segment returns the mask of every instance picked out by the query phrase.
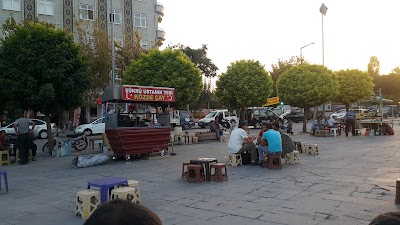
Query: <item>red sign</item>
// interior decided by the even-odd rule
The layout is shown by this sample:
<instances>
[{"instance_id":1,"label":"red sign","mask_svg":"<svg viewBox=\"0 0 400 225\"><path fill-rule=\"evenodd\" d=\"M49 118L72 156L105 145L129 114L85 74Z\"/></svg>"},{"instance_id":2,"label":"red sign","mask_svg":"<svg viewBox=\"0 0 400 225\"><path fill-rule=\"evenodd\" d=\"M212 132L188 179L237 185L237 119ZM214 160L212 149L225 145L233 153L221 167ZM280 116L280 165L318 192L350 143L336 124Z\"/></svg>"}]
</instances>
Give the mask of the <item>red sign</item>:
<instances>
[{"instance_id":1,"label":"red sign","mask_svg":"<svg viewBox=\"0 0 400 225\"><path fill-rule=\"evenodd\" d=\"M137 101L148 101L169 102L175 102L174 89L174 88L157 87L139 86L127 85L123 85L122 90L122 99L124 100Z\"/></svg>"}]
</instances>

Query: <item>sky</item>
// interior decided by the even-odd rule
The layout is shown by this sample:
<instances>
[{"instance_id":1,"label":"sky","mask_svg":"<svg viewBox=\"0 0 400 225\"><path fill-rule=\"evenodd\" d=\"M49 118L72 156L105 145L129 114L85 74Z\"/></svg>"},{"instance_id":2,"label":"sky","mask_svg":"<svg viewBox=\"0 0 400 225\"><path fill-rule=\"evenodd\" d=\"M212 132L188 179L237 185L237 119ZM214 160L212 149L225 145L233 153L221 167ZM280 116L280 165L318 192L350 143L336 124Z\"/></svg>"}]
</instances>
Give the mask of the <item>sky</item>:
<instances>
[{"instance_id":1,"label":"sky","mask_svg":"<svg viewBox=\"0 0 400 225\"><path fill-rule=\"evenodd\" d=\"M316 42L302 49L303 57L312 64L322 64L322 33L324 33L324 63L330 70L353 69L358 69L366 71L371 56L377 56L380 63L381 74L386 74L396 67L400 65L400 34L399 30L400 16L400 0L394 0L278 0L158 0L165 8L163 20L158 26L166 31L166 39L162 48L168 45L182 44L194 48L199 48L203 44L207 44L209 57L219 69L219 74L225 72L228 66L233 62L244 59L251 59L260 61L268 71L280 59L288 59L292 56L300 56L300 48L310 43ZM324 32L322 32L322 16L319 10L322 2L329 8L323 19Z\"/></svg>"}]
</instances>

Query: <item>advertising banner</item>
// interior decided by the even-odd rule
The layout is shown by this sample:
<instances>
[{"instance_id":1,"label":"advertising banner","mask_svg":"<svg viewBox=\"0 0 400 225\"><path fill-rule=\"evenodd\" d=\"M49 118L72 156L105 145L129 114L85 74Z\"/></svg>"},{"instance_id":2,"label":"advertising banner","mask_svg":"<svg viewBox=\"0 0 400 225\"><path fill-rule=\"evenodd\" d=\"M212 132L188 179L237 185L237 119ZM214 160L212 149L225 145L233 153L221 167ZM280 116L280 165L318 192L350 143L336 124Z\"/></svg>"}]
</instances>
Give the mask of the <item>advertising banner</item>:
<instances>
[{"instance_id":1,"label":"advertising banner","mask_svg":"<svg viewBox=\"0 0 400 225\"><path fill-rule=\"evenodd\" d=\"M266 106L278 104L280 103L279 98L280 97L272 97L274 98L269 98L268 97L267 102L264 106Z\"/></svg>"},{"instance_id":2,"label":"advertising banner","mask_svg":"<svg viewBox=\"0 0 400 225\"><path fill-rule=\"evenodd\" d=\"M155 87L141 86L127 85L123 85L122 88L122 99L125 100L135 101L154 102L175 102L174 89L175 88Z\"/></svg>"}]
</instances>

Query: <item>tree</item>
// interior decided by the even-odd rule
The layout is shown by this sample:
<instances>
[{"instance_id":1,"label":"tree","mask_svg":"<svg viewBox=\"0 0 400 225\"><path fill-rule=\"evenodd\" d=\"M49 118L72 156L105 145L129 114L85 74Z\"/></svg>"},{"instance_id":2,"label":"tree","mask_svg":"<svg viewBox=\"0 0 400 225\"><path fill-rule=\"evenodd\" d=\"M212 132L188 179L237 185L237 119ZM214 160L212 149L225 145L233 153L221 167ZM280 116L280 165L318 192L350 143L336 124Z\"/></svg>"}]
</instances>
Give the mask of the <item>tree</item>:
<instances>
[{"instance_id":1,"label":"tree","mask_svg":"<svg viewBox=\"0 0 400 225\"><path fill-rule=\"evenodd\" d=\"M356 102L356 101L364 99L368 97L373 93L373 89L374 85L372 77L366 72L361 71L357 69L350 70L348 69L346 70L341 70L336 72L337 77L340 85L340 89L339 93L336 98L336 101L346 105L346 110L348 110L350 103Z\"/></svg>"},{"instance_id":2,"label":"tree","mask_svg":"<svg viewBox=\"0 0 400 225\"><path fill-rule=\"evenodd\" d=\"M212 97L211 89L211 85L206 81L211 78L217 76L218 69L212 61L207 55L207 49L208 51L207 45L203 44L201 48L193 49L188 46L180 45L174 46L174 48L178 48L186 54L194 64L195 67L200 69L202 73L204 80L204 87L199 100L191 105L199 108L205 105L208 107Z\"/></svg>"},{"instance_id":3,"label":"tree","mask_svg":"<svg viewBox=\"0 0 400 225\"><path fill-rule=\"evenodd\" d=\"M277 82L277 87L278 95L282 101L292 106L304 108L303 132L307 132L306 123L306 117L309 113L310 108L317 106L332 100L337 96L339 89L339 83L332 71L321 65L304 64L289 69L280 76Z\"/></svg>"},{"instance_id":4,"label":"tree","mask_svg":"<svg viewBox=\"0 0 400 225\"><path fill-rule=\"evenodd\" d=\"M395 102L399 102L400 100L400 94L399 90L400 84L400 68L398 67L397 67L391 71L388 75L376 77L374 80L375 84L375 88L376 92L380 87L381 89L383 98L392 100Z\"/></svg>"},{"instance_id":5,"label":"tree","mask_svg":"<svg viewBox=\"0 0 400 225\"><path fill-rule=\"evenodd\" d=\"M272 97L273 97L277 96L276 83L280 75L282 74L290 68L297 66L303 63L305 61L301 58L296 56L293 56L288 60L279 59L277 64L273 64L271 65L272 69L269 73L273 81L274 81L273 92L271 96Z\"/></svg>"},{"instance_id":6,"label":"tree","mask_svg":"<svg viewBox=\"0 0 400 225\"><path fill-rule=\"evenodd\" d=\"M245 107L260 106L266 103L266 101L272 92L273 81L259 61L249 60L241 60L230 64L227 69L226 73L221 74L216 83L217 86L216 93L222 104L226 106L230 109L241 109L241 119L244 120Z\"/></svg>"},{"instance_id":7,"label":"tree","mask_svg":"<svg viewBox=\"0 0 400 225\"><path fill-rule=\"evenodd\" d=\"M56 28L52 25L35 21L31 23L26 22L16 25L15 30L1 42L0 51L0 97L2 102L6 102L13 99L17 107L24 109L30 109L44 113L46 117L48 135L50 144L52 141L50 115L56 115L63 108L72 108L82 103L82 94L86 89L90 88L90 81L87 77L85 71L86 66L78 45L73 42L73 36L62 29Z\"/></svg>"},{"instance_id":8,"label":"tree","mask_svg":"<svg viewBox=\"0 0 400 225\"><path fill-rule=\"evenodd\" d=\"M91 21L79 20L75 24L76 36L82 53L86 59L87 65L86 73L92 84L91 88L86 90L83 97L83 106L86 107L86 118L89 119L90 106L91 107L97 106L97 98L100 97L100 92L110 83L110 73L112 65L111 43L108 35L107 30L102 29L98 21Z\"/></svg>"},{"instance_id":9,"label":"tree","mask_svg":"<svg viewBox=\"0 0 400 225\"><path fill-rule=\"evenodd\" d=\"M180 50L167 49L162 51L154 49L151 49L148 55L142 54L139 60L133 60L125 72L123 79L123 84L168 87L175 88L175 98L176 100L174 105L178 108L197 100L201 93L202 88L201 73L199 69L195 68L193 64L187 56Z\"/></svg>"},{"instance_id":10,"label":"tree","mask_svg":"<svg viewBox=\"0 0 400 225\"><path fill-rule=\"evenodd\" d=\"M207 49L208 51L207 45L203 44L201 48L195 49L193 49L188 46L179 45L179 49L181 49L189 58L194 64L197 69L198 67L201 71L203 76L208 77L206 78L216 77L217 75L218 68L207 55Z\"/></svg>"},{"instance_id":11,"label":"tree","mask_svg":"<svg viewBox=\"0 0 400 225\"><path fill-rule=\"evenodd\" d=\"M370 58L370 62L368 64L368 74L372 77L374 78L379 76L380 74L380 63L377 57L375 56L371 56Z\"/></svg>"}]
</instances>

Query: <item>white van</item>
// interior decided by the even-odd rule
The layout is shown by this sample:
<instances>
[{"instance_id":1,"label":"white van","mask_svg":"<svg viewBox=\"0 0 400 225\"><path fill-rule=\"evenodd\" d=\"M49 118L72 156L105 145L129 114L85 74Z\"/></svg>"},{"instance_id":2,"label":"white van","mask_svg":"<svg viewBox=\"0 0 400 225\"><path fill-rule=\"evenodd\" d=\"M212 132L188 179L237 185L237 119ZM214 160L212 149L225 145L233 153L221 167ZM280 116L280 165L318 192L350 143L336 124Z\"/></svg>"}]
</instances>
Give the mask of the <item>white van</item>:
<instances>
[{"instance_id":1,"label":"white van","mask_svg":"<svg viewBox=\"0 0 400 225\"><path fill-rule=\"evenodd\" d=\"M227 110L217 110L211 112L203 118L199 120L198 124L201 128L205 128L205 127L210 125L211 122L215 120L215 117L219 117L220 113L221 114L223 115L223 119L228 120L232 125L233 127L239 121L237 116L236 113L236 112L231 113Z\"/></svg>"}]
</instances>

